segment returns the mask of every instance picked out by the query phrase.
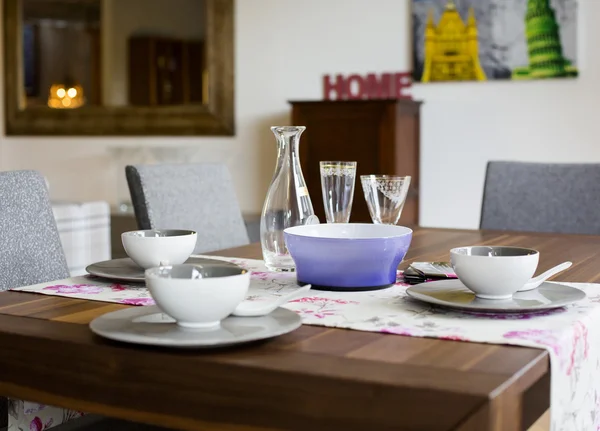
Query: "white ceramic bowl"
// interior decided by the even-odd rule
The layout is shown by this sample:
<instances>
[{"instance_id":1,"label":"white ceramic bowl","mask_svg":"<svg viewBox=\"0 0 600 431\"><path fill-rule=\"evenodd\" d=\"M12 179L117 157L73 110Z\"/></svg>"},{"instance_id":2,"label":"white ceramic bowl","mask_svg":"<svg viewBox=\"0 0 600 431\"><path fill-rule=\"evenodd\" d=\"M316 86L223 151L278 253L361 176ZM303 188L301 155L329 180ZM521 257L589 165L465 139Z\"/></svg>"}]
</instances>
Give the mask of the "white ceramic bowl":
<instances>
[{"instance_id":1,"label":"white ceramic bowl","mask_svg":"<svg viewBox=\"0 0 600 431\"><path fill-rule=\"evenodd\" d=\"M142 230L127 232L123 233L121 237L124 249L127 254L136 264L145 269L161 266L183 264L190 256L193 252L195 248L197 240L197 233L189 230L160 230Z\"/></svg>"},{"instance_id":2,"label":"white ceramic bowl","mask_svg":"<svg viewBox=\"0 0 600 431\"><path fill-rule=\"evenodd\" d=\"M539 261L539 252L532 249L501 246L475 246L455 248L450 251L451 263L457 276L464 285L475 293L477 297L484 299L508 299L528 282L535 272Z\"/></svg>"},{"instance_id":3,"label":"white ceramic bowl","mask_svg":"<svg viewBox=\"0 0 600 431\"><path fill-rule=\"evenodd\" d=\"M212 330L220 327L220 321L230 315L234 310L246 297L250 282L250 272L238 267L208 264L183 264L148 269L145 273L146 284L153 299L161 310L176 320L177 324L182 327L198 329Z\"/></svg>"}]
</instances>

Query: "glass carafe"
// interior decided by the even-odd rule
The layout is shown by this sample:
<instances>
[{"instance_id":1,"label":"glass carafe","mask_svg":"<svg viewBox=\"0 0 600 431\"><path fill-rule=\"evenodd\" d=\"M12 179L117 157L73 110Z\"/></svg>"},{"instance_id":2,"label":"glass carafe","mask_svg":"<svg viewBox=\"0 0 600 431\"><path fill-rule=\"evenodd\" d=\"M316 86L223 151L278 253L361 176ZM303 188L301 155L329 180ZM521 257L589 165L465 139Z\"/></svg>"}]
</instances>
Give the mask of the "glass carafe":
<instances>
[{"instance_id":1,"label":"glass carafe","mask_svg":"<svg viewBox=\"0 0 600 431\"><path fill-rule=\"evenodd\" d=\"M319 223L318 219L314 214L312 203L305 182L300 165L299 156L299 138L306 127L278 126L270 128L276 137L278 151L276 168L265 201L261 217L260 234L264 261L268 269L272 271L295 271L295 265L286 247L283 232L285 228L301 225Z\"/></svg>"}]
</instances>

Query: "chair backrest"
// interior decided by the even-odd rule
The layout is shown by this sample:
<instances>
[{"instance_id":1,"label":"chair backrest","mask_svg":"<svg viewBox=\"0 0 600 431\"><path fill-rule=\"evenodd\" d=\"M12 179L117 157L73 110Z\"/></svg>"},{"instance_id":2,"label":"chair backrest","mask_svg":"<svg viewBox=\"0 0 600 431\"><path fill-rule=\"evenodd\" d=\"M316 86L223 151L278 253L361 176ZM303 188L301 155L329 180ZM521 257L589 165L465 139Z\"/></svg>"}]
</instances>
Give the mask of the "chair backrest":
<instances>
[{"instance_id":1,"label":"chair backrest","mask_svg":"<svg viewBox=\"0 0 600 431\"><path fill-rule=\"evenodd\" d=\"M17 287L68 278L69 271L53 214L44 177L34 171L10 171L0 173L0 291L13 287Z\"/></svg>"},{"instance_id":2,"label":"chair backrest","mask_svg":"<svg viewBox=\"0 0 600 431\"><path fill-rule=\"evenodd\" d=\"M197 231L198 241L194 253L201 253L245 245L249 243L248 235L240 209L229 172L223 164L167 164L126 166L126 175L139 229L187 229Z\"/></svg>"},{"instance_id":3,"label":"chair backrest","mask_svg":"<svg viewBox=\"0 0 600 431\"><path fill-rule=\"evenodd\" d=\"M488 163L486 175L480 225L481 229L582 234L600 234L600 164L556 164L494 161Z\"/></svg>"}]
</instances>

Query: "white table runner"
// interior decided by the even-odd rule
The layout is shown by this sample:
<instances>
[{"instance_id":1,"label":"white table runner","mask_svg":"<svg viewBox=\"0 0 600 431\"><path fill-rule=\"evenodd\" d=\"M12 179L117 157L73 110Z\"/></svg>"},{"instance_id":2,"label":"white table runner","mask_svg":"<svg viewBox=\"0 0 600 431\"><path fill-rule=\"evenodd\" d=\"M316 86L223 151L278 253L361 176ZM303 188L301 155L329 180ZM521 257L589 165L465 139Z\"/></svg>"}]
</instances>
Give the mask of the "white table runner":
<instances>
[{"instance_id":1,"label":"white table runner","mask_svg":"<svg viewBox=\"0 0 600 431\"><path fill-rule=\"evenodd\" d=\"M284 306L300 314L304 324L419 337L428 337L453 340L534 347L546 349L551 357L551 431L590 431L600 429L600 284L563 283L584 290L588 297L577 304L547 312L527 314L501 314L454 312L414 301L406 295L406 284L399 282L394 286L383 290L367 292L337 292L309 291L307 295L289 303ZM87 276L20 288L13 290L134 305L150 305L154 303L145 287L113 283ZM262 261L256 260L222 258L206 256L236 263L252 272L252 280L248 300L260 301L289 292L297 287L294 273L273 273L266 270Z\"/></svg>"}]
</instances>

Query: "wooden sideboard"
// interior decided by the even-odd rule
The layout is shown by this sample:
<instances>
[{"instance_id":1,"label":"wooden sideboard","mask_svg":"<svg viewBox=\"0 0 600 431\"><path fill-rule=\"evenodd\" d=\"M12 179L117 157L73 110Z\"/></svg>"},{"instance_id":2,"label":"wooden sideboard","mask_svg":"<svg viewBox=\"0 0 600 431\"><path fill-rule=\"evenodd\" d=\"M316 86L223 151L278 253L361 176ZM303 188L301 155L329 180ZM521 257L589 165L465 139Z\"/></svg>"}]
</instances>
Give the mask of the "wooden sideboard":
<instances>
[{"instance_id":1,"label":"wooden sideboard","mask_svg":"<svg viewBox=\"0 0 600 431\"><path fill-rule=\"evenodd\" d=\"M204 43L200 41L188 41L158 37L144 36L136 36L129 39L129 103L134 106L148 106L194 104L203 104Z\"/></svg>"},{"instance_id":2,"label":"wooden sideboard","mask_svg":"<svg viewBox=\"0 0 600 431\"><path fill-rule=\"evenodd\" d=\"M300 155L303 172L315 211L321 221L325 220L322 198L319 161L358 161L354 200L351 219L352 222L371 222L360 181L359 176L368 174L407 175L412 177L410 189L400 222L404 225L419 225L419 162L420 140L420 102L409 100L363 100L359 101L292 101L292 124L307 127L300 140Z\"/></svg>"}]
</instances>

